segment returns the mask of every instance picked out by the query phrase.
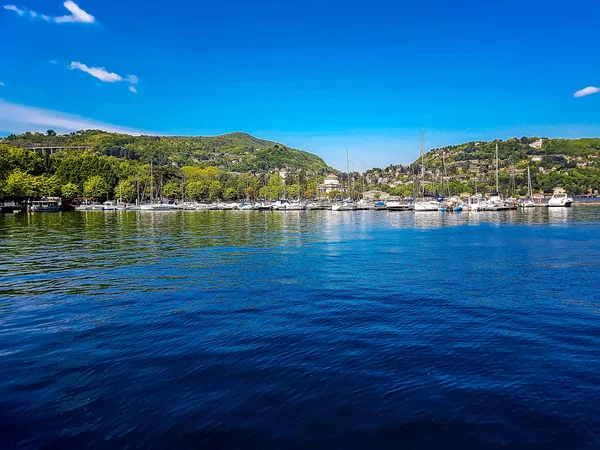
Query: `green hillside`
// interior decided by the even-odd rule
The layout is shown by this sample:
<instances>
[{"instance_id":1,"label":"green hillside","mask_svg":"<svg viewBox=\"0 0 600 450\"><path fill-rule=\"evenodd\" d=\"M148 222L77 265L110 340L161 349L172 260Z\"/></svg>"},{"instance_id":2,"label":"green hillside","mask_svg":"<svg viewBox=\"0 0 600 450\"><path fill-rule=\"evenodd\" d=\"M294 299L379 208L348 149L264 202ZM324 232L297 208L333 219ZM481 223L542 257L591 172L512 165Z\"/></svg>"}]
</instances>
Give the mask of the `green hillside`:
<instances>
[{"instance_id":1,"label":"green hillside","mask_svg":"<svg viewBox=\"0 0 600 450\"><path fill-rule=\"evenodd\" d=\"M70 147L75 146L90 146L92 151L109 156L124 157L128 159L136 159L161 165L175 163L180 166L191 165L203 167L214 166L233 172L260 171L285 167L313 171L325 171L329 169L324 161L316 155L274 142L257 138L246 133L238 132L212 137L162 136L135 136L94 130L80 131L58 136L50 129L47 134L37 133L26 133L19 135L11 135L1 140L6 144L16 147L28 148L42 146Z\"/></svg>"},{"instance_id":2,"label":"green hillside","mask_svg":"<svg viewBox=\"0 0 600 450\"><path fill-rule=\"evenodd\" d=\"M499 180L500 190L503 195L525 195L527 191L527 168L529 167L534 191L550 192L554 187L563 187L573 195L582 195L595 194L600 188L600 138L570 139L552 139L533 137L523 137L488 142L476 141L434 149L426 153L424 157L425 172L421 175L421 159L417 158L413 163L407 166L395 165L384 168L373 168L366 174L371 186L400 195L411 195L413 180L423 177L429 191L442 194L468 192L490 192L495 190L495 149L498 144L499 162Z\"/></svg>"}]
</instances>

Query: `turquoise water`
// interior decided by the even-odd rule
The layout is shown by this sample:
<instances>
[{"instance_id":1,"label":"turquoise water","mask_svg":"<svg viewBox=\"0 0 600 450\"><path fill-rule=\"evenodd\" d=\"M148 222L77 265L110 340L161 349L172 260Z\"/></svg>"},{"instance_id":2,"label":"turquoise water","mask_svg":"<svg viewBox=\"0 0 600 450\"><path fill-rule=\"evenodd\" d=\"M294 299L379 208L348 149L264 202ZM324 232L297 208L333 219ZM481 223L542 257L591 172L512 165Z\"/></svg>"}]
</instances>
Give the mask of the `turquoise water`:
<instances>
[{"instance_id":1,"label":"turquoise water","mask_svg":"<svg viewBox=\"0 0 600 450\"><path fill-rule=\"evenodd\" d=\"M2 448L174 448L463 449L467 448L600 449L600 307L600 207L577 206L570 209L451 214L360 211L354 212L94 212L0 216L0 440Z\"/></svg>"}]
</instances>

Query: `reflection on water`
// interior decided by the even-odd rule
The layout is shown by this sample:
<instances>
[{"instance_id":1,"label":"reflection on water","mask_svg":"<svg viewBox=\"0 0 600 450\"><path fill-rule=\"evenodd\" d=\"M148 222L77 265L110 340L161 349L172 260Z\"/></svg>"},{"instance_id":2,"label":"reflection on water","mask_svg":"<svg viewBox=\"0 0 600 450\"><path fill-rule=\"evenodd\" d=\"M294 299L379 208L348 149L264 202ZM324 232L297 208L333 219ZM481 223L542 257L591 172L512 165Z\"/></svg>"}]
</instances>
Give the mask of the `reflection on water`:
<instances>
[{"instance_id":1,"label":"reflection on water","mask_svg":"<svg viewBox=\"0 0 600 450\"><path fill-rule=\"evenodd\" d=\"M259 212L250 211L94 212L0 216L0 440L2 448L347 448L506 448L551 449L600 448L600 385L596 371L600 364L600 297L595 295L600 264L600 208L579 206L568 209L533 208L522 211L467 213L359 211Z\"/></svg>"}]
</instances>

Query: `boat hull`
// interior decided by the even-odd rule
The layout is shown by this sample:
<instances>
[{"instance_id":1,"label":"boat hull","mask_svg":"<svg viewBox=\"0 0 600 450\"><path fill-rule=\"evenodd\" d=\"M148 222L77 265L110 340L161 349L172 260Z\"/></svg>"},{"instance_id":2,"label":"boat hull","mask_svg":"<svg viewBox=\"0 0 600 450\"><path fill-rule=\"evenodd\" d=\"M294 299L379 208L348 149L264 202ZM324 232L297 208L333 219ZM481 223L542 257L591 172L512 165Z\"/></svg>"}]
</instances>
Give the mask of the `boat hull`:
<instances>
[{"instance_id":1,"label":"boat hull","mask_svg":"<svg viewBox=\"0 0 600 450\"><path fill-rule=\"evenodd\" d=\"M437 211L439 210L439 206L437 202L427 201L418 201L414 203L414 208L415 212L428 212Z\"/></svg>"}]
</instances>

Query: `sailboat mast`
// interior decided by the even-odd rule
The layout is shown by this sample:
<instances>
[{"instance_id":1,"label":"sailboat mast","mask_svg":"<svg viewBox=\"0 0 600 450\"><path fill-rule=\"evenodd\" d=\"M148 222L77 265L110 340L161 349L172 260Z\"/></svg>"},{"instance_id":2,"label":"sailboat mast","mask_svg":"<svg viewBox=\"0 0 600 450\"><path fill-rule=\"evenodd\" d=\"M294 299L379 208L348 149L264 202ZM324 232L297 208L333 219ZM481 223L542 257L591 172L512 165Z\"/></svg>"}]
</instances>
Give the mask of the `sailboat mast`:
<instances>
[{"instance_id":1,"label":"sailboat mast","mask_svg":"<svg viewBox=\"0 0 600 450\"><path fill-rule=\"evenodd\" d=\"M153 177L153 163L151 159L150 172L150 203L152 203L153 199L153 183L152 185Z\"/></svg>"},{"instance_id":2,"label":"sailboat mast","mask_svg":"<svg viewBox=\"0 0 600 450\"><path fill-rule=\"evenodd\" d=\"M498 144L496 141L496 192L499 196L499 163L498 148Z\"/></svg>"},{"instance_id":3,"label":"sailboat mast","mask_svg":"<svg viewBox=\"0 0 600 450\"><path fill-rule=\"evenodd\" d=\"M364 201L365 185L365 162L363 159L362 164L362 185L362 198Z\"/></svg>"},{"instance_id":4,"label":"sailboat mast","mask_svg":"<svg viewBox=\"0 0 600 450\"><path fill-rule=\"evenodd\" d=\"M425 193L424 174L424 127L422 127L421 137L420 141L420 145L421 167L421 188L423 192L423 197L425 197Z\"/></svg>"},{"instance_id":5,"label":"sailboat mast","mask_svg":"<svg viewBox=\"0 0 600 450\"><path fill-rule=\"evenodd\" d=\"M532 188L530 172L530 168L531 167L527 166L528 178L528 195L530 199L532 196Z\"/></svg>"},{"instance_id":6,"label":"sailboat mast","mask_svg":"<svg viewBox=\"0 0 600 450\"><path fill-rule=\"evenodd\" d=\"M348 149L346 149L347 168L347 182L346 195L348 196L350 193L350 173L349 158Z\"/></svg>"}]
</instances>

